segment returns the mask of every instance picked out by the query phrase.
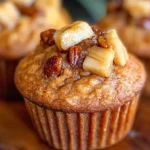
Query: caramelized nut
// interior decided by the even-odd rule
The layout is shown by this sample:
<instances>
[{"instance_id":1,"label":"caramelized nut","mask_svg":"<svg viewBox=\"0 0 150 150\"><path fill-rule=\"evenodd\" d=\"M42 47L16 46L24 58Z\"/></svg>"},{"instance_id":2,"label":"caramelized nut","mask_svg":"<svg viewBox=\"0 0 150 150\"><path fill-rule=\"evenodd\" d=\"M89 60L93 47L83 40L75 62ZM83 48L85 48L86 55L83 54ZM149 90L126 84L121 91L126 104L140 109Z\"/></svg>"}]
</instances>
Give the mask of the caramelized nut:
<instances>
[{"instance_id":1,"label":"caramelized nut","mask_svg":"<svg viewBox=\"0 0 150 150\"><path fill-rule=\"evenodd\" d=\"M101 47L105 48L109 48L110 46L110 45L107 40L104 36L99 36L98 39L98 43Z\"/></svg>"},{"instance_id":2,"label":"caramelized nut","mask_svg":"<svg viewBox=\"0 0 150 150\"><path fill-rule=\"evenodd\" d=\"M44 66L44 75L47 77L58 77L60 75L62 66L62 58L57 56L52 56L54 57L49 58L46 62Z\"/></svg>"},{"instance_id":3,"label":"caramelized nut","mask_svg":"<svg viewBox=\"0 0 150 150\"><path fill-rule=\"evenodd\" d=\"M17 6L21 13L26 15L34 17L35 16L38 14L42 14L42 12L36 8L34 7L30 7L23 5L17 4Z\"/></svg>"},{"instance_id":4,"label":"caramelized nut","mask_svg":"<svg viewBox=\"0 0 150 150\"><path fill-rule=\"evenodd\" d=\"M51 46L54 44L55 44L53 37L53 36L56 31L55 29L51 29L47 30L41 33L40 38L41 36L41 42L46 45Z\"/></svg>"},{"instance_id":5,"label":"caramelized nut","mask_svg":"<svg viewBox=\"0 0 150 150\"><path fill-rule=\"evenodd\" d=\"M101 35L102 33L98 26L94 25L91 27L93 31L96 35Z\"/></svg>"},{"instance_id":6,"label":"caramelized nut","mask_svg":"<svg viewBox=\"0 0 150 150\"><path fill-rule=\"evenodd\" d=\"M108 3L107 8L107 12L112 12L120 10L123 4L123 1L125 0L112 0Z\"/></svg>"},{"instance_id":7,"label":"caramelized nut","mask_svg":"<svg viewBox=\"0 0 150 150\"><path fill-rule=\"evenodd\" d=\"M68 60L70 64L72 67L76 66L78 61L80 58L82 53L82 49L81 46L73 46L69 48L68 55Z\"/></svg>"}]
</instances>

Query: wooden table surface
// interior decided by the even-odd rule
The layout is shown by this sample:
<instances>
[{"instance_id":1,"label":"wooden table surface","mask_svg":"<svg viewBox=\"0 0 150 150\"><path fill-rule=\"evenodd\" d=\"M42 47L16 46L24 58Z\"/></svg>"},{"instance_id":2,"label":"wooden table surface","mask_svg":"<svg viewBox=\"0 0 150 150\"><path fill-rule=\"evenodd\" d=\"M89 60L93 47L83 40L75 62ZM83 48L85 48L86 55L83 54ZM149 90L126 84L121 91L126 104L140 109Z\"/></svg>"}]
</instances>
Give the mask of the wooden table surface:
<instances>
[{"instance_id":1,"label":"wooden table surface","mask_svg":"<svg viewBox=\"0 0 150 150\"><path fill-rule=\"evenodd\" d=\"M30 118L27 113L23 102L6 102L2 100L0 102L0 150L51 150L53 149L47 147L38 137L36 134L35 130L33 128L31 123ZM142 98L140 102L138 111L132 131L129 134L126 138L119 143L107 149L108 150L150 150L150 99Z\"/></svg>"}]
</instances>

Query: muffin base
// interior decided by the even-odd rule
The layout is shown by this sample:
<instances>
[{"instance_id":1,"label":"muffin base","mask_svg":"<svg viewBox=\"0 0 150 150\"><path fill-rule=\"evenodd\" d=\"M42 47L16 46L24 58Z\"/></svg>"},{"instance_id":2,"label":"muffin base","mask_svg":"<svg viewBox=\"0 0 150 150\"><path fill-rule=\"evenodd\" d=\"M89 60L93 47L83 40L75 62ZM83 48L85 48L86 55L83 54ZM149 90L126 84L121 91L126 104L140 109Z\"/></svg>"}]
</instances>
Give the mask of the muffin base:
<instances>
[{"instance_id":1,"label":"muffin base","mask_svg":"<svg viewBox=\"0 0 150 150\"><path fill-rule=\"evenodd\" d=\"M0 59L0 98L3 98L9 100L15 100L19 98L21 98L21 96L16 88L14 81L14 75L16 67L19 61L20 60L14 60L10 61L2 59Z\"/></svg>"},{"instance_id":2,"label":"muffin base","mask_svg":"<svg viewBox=\"0 0 150 150\"><path fill-rule=\"evenodd\" d=\"M51 147L64 150L65 149L74 150L81 149L79 150L92 149L101 149L112 145L116 143L126 136L130 130L132 126L138 102L138 96L133 99L122 106L115 108L111 110L107 110L102 112L88 113L72 113L64 112L56 110L48 109L42 106L40 106L26 99L25 100L26 106L29 113L31 117L33 123L40 137L44 141Z\"/></svg>"}]
</instances>

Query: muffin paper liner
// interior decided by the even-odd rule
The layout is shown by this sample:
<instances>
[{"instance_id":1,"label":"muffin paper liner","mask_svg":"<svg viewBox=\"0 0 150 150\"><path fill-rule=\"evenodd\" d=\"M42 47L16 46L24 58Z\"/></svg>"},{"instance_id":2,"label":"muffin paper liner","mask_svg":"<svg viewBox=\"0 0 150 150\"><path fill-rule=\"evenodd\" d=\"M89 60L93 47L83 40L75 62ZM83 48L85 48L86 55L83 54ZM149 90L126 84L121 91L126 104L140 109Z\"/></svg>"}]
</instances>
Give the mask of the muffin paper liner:
<instances>
[{"instance_id":1,"label":"muffin paper liner","mask_svg":"<svg viewBox=\"0 0 150 150\"><path fill-rule=\"evenodd\" d=\"M16 99L21 97L15 86L14 81L14 73L17 65L19 61L20 60L5 61L7 60L1 59L0 60L0 98L11 99L11 100Z\"/></svg>"},{"instance_id":2,"label":"muffin paper liner","mask_svg":"<svg viewBox=\"0 0 150 150\"><path fill-rule=\"evenodd\" d=\"M119 141L127 135L131 128L133 123L136 110L138 102L138 97L136 97L122 106L121 106L114 109L100 112L90 113L84 113L74 112L72 113L55 110L45 108L34 103L26 99L25 100L26 106L35 127L41 139L45 141L50 147L57 149L61 149L66 150L64 149L75 150L98 149L107 147Z\"/></svg>"},{"instance_id":3,"label":"muffin paper liner","mask_svg":"<svg viewBox=\"0 0 150 150\"><path fill-rule=\"evenodd\" d=\"M147 72L147 80L146 80L143 92L143 95L146 96L150 97L150 59L146 59L142 58L141 59L145 66L145 68Z\"/></svg>"}]
</instances>

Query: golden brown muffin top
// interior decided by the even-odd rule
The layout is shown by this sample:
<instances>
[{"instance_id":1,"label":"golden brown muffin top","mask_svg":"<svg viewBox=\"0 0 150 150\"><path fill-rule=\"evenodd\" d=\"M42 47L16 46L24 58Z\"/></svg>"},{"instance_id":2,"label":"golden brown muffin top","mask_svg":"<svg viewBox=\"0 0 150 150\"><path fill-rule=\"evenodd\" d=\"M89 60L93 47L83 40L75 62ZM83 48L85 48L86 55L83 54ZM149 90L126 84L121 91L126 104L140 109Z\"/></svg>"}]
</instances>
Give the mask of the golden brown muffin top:
<instances>
[{"instance_id":1,"label":"golden brown muffin top","mask_svg":"<svg viewBox=\"0 0 150 150\"><path fill-rule=\"evenodd\" d=\"M66 111L81 111L85 112L100 111L113 108L123 104L128 101L132 100L140 92L145 80L145 72L142 64L133 56L129 54L129 58L126 50L117 35L115 30L111 30L104 33L94 26L91 28L87 23L79 21L72 24L57 31L51 29L41 33L41 42L37 49L31 53L21 61L17 68L15 76L15 81L18 88L24 97L40 105L42 105L51 109L56 109Z\"/></svg>"},{"instance_id":2,"label":"golden brown muffin top","mask_svg":"<svg viewBox=\"0 0 150 150\"><path fill-rule=\"evenodd\" d=\"M148 0L125 0L127 1L120 0L120 3L117 3L117 0L112 0L108 5L108 13L103 19L98 22L98 26L102 29L105 29L116 28L117 31L120 37L123 42L127 47L129 51L141 57L145 57L150 58L150 1Z\"/></svg>"},{"instance_id":3,"label":"golden brown muffin top","mask_svg":"<svg viewBox=\"0 0 150 150\"><path fill-rule=\"evenodd\" d=\"M35 48L39 42L40 38L39 37L40 32L49 28L49 27L58 29L58 28L62 27L67 24L70 23L70 19L67 13L61 6L61 1L59 0L27 0L26 1L22 0L7 0L7 1L0 3L0 56L1 58L10 59L19 59L27 54L27 53Z\"/></svg>"}]
</instances>

